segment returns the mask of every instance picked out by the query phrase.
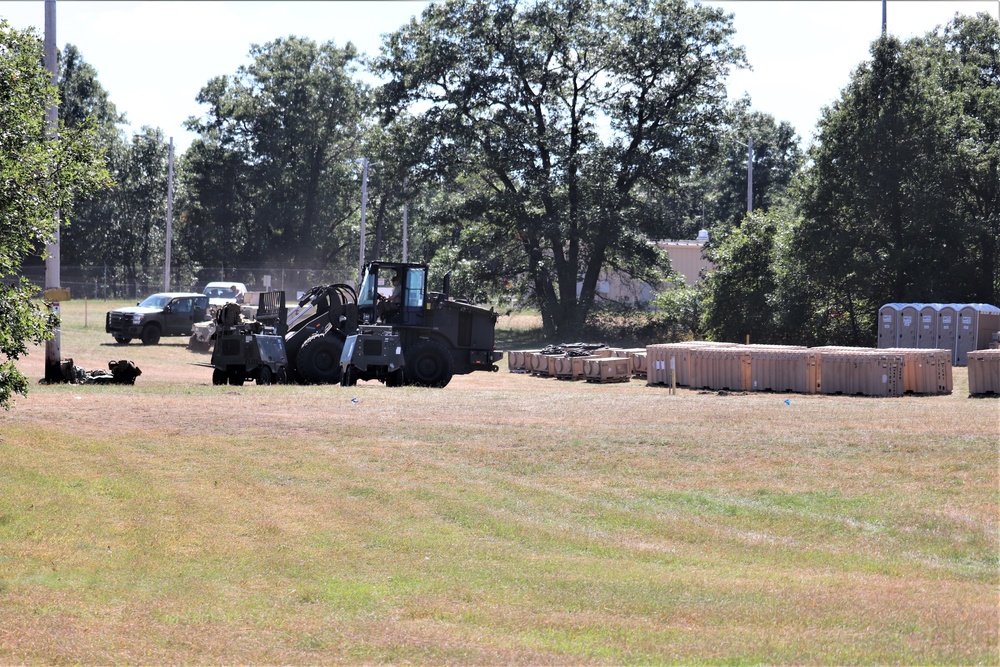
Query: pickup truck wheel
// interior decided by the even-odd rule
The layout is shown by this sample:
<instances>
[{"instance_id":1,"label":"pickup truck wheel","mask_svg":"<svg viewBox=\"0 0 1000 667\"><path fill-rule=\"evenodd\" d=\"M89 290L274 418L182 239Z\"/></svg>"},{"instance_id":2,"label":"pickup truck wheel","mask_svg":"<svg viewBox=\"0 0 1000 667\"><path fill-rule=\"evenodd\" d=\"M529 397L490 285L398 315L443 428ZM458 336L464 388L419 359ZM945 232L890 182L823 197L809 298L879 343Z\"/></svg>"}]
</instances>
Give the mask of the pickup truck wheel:
<instances>
[{"instance_id":1,"label":"pickup truck wheel","mask_svg":"<svg viewBox=\"0 0 1000 667\"><path fill-rule=\"evenodd\" d=\"M212 377L212 385L225 385L227 381L227 376L226 372L220 369L214 369Z\"/></svg>"},{"instance_id":2,"label":"pickup truck wheel","mask_svg":"<svg viewBox=\"0 0 1000 667\"><path fill-rule=\"evenodd\" d=\"M302 345L297 356L297 371L308 382L322 384L335 384L340 382L341 374L340 359L343 348L343 342L334 337L317 333L308 338Z\"/></svg>"},{"instance_id":3,"label":"pickup truck wheel","mask_svg":"<svg viewBox=\"0 0 1000 667\"><path fill-rule=\"evenodd\" d=\"M404 369L405 384L432 387L444 387L449 383L453 375L453 360L449 351L439 342L435 340L420 340L410 350L403 352L406 363Z\"/></svg>"},{"instance_id":4,"label":"pickup truck wheel","mask_svg":"<svg viewBox=\"0 0 1000 667\"><path fill-rule=\"evenodd\" d=\"M257 385L271 385L273 381L273 375L270 367L266 366L262 366L258 372Z\"/></svg>"},{"instance_id":5,"label":"pickup truck wheel","mask_svg":"<svg viewBox=\"0 0 1000 667\"><path fill-rule=\"evenodd\" d=\"M117 335L114 335L114 339L117 343L122 344L128 344L130 343L132 339L130 338Z\"/></svg>"},{"instance_id":6,"label":"pickup truck wheel","mask_svg":"<svg viewBox=\"0 0 1000 667\"><path fill-rule=\"evenodd\" d=\"M161 335L159 326L155 324L148 324L142 329L141 336L141 341L143 345L157 345L160 339Z\"/></svg>"}]
</instances>

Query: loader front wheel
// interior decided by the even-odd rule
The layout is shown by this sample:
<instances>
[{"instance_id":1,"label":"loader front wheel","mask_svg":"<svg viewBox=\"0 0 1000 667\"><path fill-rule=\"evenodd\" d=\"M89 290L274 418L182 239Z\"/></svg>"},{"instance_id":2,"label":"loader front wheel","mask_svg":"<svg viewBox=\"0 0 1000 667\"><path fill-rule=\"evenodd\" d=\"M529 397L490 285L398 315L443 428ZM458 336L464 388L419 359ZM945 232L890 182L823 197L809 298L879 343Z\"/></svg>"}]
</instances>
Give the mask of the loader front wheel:
<instances>
[{"instance_id":1,"label":"loader front wheel","mask_svg":"<svg viewBox=\"0 0 1000 667\"><path fill-rule=\"evenodd\" d=\"M343 349L343 342L336 338L322 334L314 334L303 343L297 357L297 371L307 382L321 384L336 384L340 382L341 373L340 360Z\"/></svg>"},{"instance_id":2,"label":"loader front wheel","mask_svg":"<svg viewBox=\"0 0 1000 667\"><path fill-rule=\"evenodd\" d=\"M405 384L432 387L444 387L449 383L453 375L453 360L449 351L439 341L429 339L419 341L409 350L404 353L406 362L404 368Z\"/></svg>"}]
</instances>

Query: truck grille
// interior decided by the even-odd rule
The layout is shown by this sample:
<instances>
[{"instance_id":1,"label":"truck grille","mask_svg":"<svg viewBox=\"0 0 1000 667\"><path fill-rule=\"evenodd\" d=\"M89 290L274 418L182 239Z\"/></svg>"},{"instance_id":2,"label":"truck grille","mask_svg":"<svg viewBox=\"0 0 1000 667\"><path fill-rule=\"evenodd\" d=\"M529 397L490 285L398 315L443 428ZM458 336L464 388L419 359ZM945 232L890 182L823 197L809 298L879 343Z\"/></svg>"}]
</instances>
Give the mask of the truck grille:
<instances>
[{"instance_id":1,"label":"truck grille","mask_svg":"<svg viewBox=\"0 0 1000 667\"><path fill-rule=\"evenodd\" d=\"M112 312L109 315L108 326L112 329L122 329L130 323L131 319L131 315Z\"/></svg>"}]
</instances>

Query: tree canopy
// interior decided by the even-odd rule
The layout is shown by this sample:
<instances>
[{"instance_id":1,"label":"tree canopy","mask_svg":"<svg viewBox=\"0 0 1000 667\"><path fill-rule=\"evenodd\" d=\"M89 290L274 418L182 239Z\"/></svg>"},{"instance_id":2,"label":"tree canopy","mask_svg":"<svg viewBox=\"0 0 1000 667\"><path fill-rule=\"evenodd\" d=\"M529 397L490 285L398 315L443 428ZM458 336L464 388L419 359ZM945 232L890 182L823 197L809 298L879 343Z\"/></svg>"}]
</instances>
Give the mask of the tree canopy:
<instances>
[{"instance_id":1,"label":"tree canopy","mask_svg":"<svg viewBox=\"0 0 1000 667\"><path fill-rule=\"evenodd\" d=\"M349 265L356 243L351 224L359 202L359 143L363 134L367 89L354 75L359 65L357 52L350 43L341 49L330 42L321 45L304 38L290 37L251 47L252 63L239 69L235 76L220 76L210 80L198 95L198 102L209 107L204 117L189 119L188 127L200 135L186 155L182 178L187 195L180 205L183 241L202 263L286 264L292 266Z\"/></svg>"},{"instance_id":2,"label":"tree canopy","mask_svg":"<svg viewBox=\"0 0 1000 667\"><path fill-rule=\"evenodd\" d=\"M871 60L860 66L838 100L824 112L801 198L804 216L793 251L810 258L812 280L835 286L833 309L854 315L854 340L869 341L879 305L889 302L927 301L948 302L992 302L998 294L997 239L1000 235L1000 113L998 109L1000 82L1000 34L997 22L984 15L956 19L944 30L905 42L886 36L873 44Z\"/></svg>"},{"instance_id":3,"label":"tree canopy","mask_svg":"<svg viewBox=\"0 0 1000 667\"><path fill-rule=\"evenodd\" d=\"M40 252L54 236L57 211L70 209L74 196L107 184L107 175L95 143L93 126L61 127L57 137L49 137L46 110L56 99L57 92L42 62L42 44L33 31L16 31L0 18L0 280L17 274L26 255ZM28 385L23 375L13 362L26 352L28 343L39 343L50 338L56 323L32 298L38 290L22 278L13 284L0 281L0 406L9 409L13 394L26 394Z\"/></svg>"},{"instance_id":4,"label":"tree canopy","mask_svg":"<svg viewBox=\"0 0 1000 667\"><path fill-rule=\"evenodd\" d=\"M418 131L429 137L425 158L433 173L454 180L460 173L472 179L463 222L477 227L480 243L517 250L498 279L526 275L548 333L577 333L594 301L598 278L608 265L626 269L638 277L651 276L658 262L647 241L660 236L662 193L674 187L715 144L727 107L724 79L731 68L745 65L743 51L732 44L732 20L717 9L680 0L550 0L528 3L515 0L450 1L429 6L420 17L388 37L373 69L391 80L379 90L386 122L412 111L418 118Z\"/></svg>"}]
</instances>

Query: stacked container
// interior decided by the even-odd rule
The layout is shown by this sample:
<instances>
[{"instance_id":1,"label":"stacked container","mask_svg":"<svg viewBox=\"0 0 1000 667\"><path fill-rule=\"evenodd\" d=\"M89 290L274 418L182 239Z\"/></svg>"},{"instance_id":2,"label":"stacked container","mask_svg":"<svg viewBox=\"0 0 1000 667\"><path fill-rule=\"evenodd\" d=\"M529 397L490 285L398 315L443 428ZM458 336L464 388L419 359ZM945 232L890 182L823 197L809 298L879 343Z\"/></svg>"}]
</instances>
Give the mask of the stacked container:
<instances>
[{"instance_id":1,"label":"stacked container","mask_svg":"<svg viewBox=\"0 0 1000 667\"><path fill-rule=\"evenodd\" d=\"M584 378L589 382L607 383L612 382L628 382L631 378L631 361L626 357L598 357L584 359L583 364Z\"/></svg>"},{"instance_id":2,"label":"stacked container","mask_svg":"<svg viewBox=\"0 0 1000 667\"><path fill-rule=\"evenodd\" d=\"M901 396L903 392L903 377L904 360L902 356L890 353L885 350L838 348L820 348L821 360L822 394L836 394L876 396Z\"/></svg>"},{"instance_id":3,"label":"stacked container","mask_svg":"<svg viewBox=\"0 0 1000 667\"><path fill-rule=\"evenodd\" d=\"M1000 349L974 351L968 354L968 368L969 390L970 394L1000 394Z\"/></svg>"},{"instance_id":4,"label":"stacked container","mask_svg":"<svg viewBox=\"0 0 1000 667\"><path fill-rule=\"evenodd\" d=\"M808 349L752 347L749 349L751 372L751 388L755 391L793 392L811 394L819 392L821 388L820 361L819 353Z\"/></svg>"},{"instance_id":5,"label":"stacked container","mask_svg":"<svg viewBox=\"0 0 1000 667\"><path fill-rule=\"evenodd\" d=\"M700 347L691 350L689 356L689 387L717 390L744 391L751 391L751 371L749 350L744 347L730 347L726 348Z\"/></svg>"}]
</instances>

